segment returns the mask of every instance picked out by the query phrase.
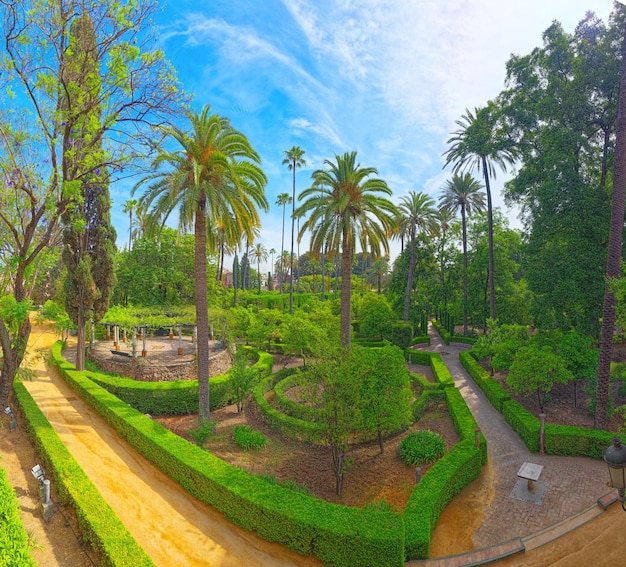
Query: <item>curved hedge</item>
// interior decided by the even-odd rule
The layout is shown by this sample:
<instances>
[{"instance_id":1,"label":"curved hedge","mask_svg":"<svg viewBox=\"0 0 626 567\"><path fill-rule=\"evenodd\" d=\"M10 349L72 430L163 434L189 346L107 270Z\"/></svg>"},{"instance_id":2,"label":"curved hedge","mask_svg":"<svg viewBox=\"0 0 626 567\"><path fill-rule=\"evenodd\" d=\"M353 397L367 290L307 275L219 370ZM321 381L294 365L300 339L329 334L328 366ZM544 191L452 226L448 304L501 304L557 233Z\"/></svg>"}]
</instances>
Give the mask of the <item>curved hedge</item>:
<instances>
[{"instance_id":1,"label":"curved hedge","mask_svg":"<svg viewBox=\"0 0 626 567\"><path fill-rule=\"evenodd\" d=\"M493 379L475 359L472 355L470 350L459 353L459 358L462 365L481 389L490 402L492 406L502 413L504 403L511 400L511 396L497 381Z\"/></svg>"},{"instance_id":2,"label":"curved hedge","mask_svg":"<svg viewBox=\"0 0 626 567\"><path fill-rule=\"evenodd\" d=\"M196 412L199 404L197 380L168 382L144 382L122 377L92 371L88 376L96 383L144 414L155 415L187 415ZM209 381L210 391L210 410L217 409L231 403L230 375L227 373L222 375L211 377ZM273 362L273 355L264 352L245 345L244 349L257 357L254 367L258 369L259 376L266 376L271 373Z\"/></svg>"},{"instance_id":3,"label":"curved hedge","mask_svg":"<svg viewBox=\"0 0 626 567\"><path fill-rule=\"evenodd\" d=\"M302 372L296 372L275 383L273 390L278 407L286 414L297 419L312 422L317 420L319 413L316 409L298 402L292 400L285 394L288 390L298 385L303 378Z\"/></svg>"},{"instance_id":4,"label":"curved hedge","mask_svg":"<svg viewBox=\"0 0 626 567\"><path fill-rule=\"evenodd\" d=\"M400 566L404 564L404 531L402 517L392 513L353 508L328 503L265 481L227 463L172 433L94 383L85 371L77 371L61 357L61 347L58 343L52 350L53 360L66 380L76 392L141 453L192 495L224 514L227 519L269 541L276 541L304 555L313 554L329 566Z\"/></svg>"},{"instance_id":5,"label":"curved hedge","mask_svg":"<svg viewBox=\"0 0 626 567\"><path fill-rule=\"evenodd\" d=\"M154 563L129 533L117 515L105 500L67 449L47 419L22 383L16 380L14 384L14 390L30 434L45 465L45 469L51 473L55 482L57 492L62 501L69 504L75 509L78 522L83 539L91 544L102 559L102 565L114 567L153 567Z\"/></svg>"},{"instance_id":6,"label":"curved hedge","mask_svg":"<svg viewBox=\"0 0 626 567\"><path fill-rule=\"evenodd\" d=\"M19 505L13 488L9 483L6 472L1 466L0 469L0 567L32 567L36 565L31 556L28 543L28 538L19 515Z\"/></svg>"}]
</instances>

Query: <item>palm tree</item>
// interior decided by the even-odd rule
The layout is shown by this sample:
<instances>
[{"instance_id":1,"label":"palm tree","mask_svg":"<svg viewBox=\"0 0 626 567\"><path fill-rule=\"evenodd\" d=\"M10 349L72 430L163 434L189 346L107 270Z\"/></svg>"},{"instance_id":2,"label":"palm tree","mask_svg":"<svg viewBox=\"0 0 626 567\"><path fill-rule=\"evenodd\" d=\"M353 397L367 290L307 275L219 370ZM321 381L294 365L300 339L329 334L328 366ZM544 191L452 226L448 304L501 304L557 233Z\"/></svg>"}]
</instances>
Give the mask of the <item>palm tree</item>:
<instances>
[{"instance_id":1,"label":"palm tree","mask_svg":"<svg viewBox=\"0 0 626 567\"><path fill-rule=\"evenodd\" d=\"M276 205L283 207L282 229L281 250L281 264L279 274L279 291L282 295L282 288L284 269L283 261L284 253L284 239L285 217L285 213L286 205L292 202L292 197L287 193L282 193L277 196Z\"/></svg>"},{"instance_id":2,"label":"palm tree","mask_svg":"<svg viewBox=\"0 0 626 567\"><path fill-rule=\"evenodd\" d=\"M295 221L296 217L295 212L295 201L296 169L306 165L306 161L303 157L305 152L299 146L293 146L290 150L284 151L285 158L283 160L282 164L287 165L289 170L293 172L292 208L291 246L291 262L290 295L290 314L293 315L293 264Z\"/></svg>"},{"instance_id":3,"label":"palm tree","mask_svg":"<svg viewBox=\"0 0 626 567\"><path fill-rule=\"evenodd\" d=\"M181 149L172 152L161 150L152 164L152 171L133 190L146 183L148 187L140 199L140 205L150 209L151 216L163 223L174 210L178 209L179 227L186 231L193 225L195 246L194 263L197 340L197 363L200 419L210 419L209 400L209 337L207 279L207 224L213 230L218 220L231 215L239 228L239 233L253 238L254 228L260 225L258 206L266 211L268 207L264 192L267 179L259 165L260 158L246 137L232 126L229 120L216 114L210 114L210 108L207 104L200 113L188 113L192 129L190 134L175 127L167 127L164 132L178 142Z\"/></svg>"},{"instance_id":4,"label":"palm tree","mask_svg":"<svg viewBox=\"0 0 626 567\"><path fill-rule=\"evenodd\" d=\"M256 243L253 249L253 254L257 260L258 282L258 292L260 295L261 289L261 276L260 265L261 261L266 261L268 256L267 250L262 243Z\"/></svg>"},{"instance_id":5,"label":"palm tree","mask_svg":"<svg viewBox=\"0 0 626 567\"><path fill-rule=\"evenodd\" d=\"M496 320L495 279L495 268L493 242L493 212L490 185L490 176L495 179L495 168L497 164L505 173L508 165L513 165L517 157L517 153L512 143L501 137L497 129L499 118L497 114L495 104L490 101L485 108L476 108L473 114L467 109L461 120L455 122L460 127L446 143L452 144L444 154L446 158L444 168L453 163L452 173L456 173L475 168L483 173L487 197L489 264L490 318Z\"/></svg>"},{"instance_id":6,"label":"palm tree","mask_svg":"<svg viewBox=\"0 0 626 567\"><path fill-rule=\"evenodd\" d=\"M309 264L312 274L312 293L316 293L316 279L315 281L317 271L321 266L321 265L320 261L315 258L311 258Z\"/></svg>"},{"instance_id":7,"label":"palm tree","mask_svg":"<svg viewBox=\"0 0 626 567\"><path fill-rule=\"evenodd\" d=\"M402 198L398 208L400 221L406 228L406 232L410 239L409 264L407 282L405 290L405 296L403 317L404 321L408 321L409 315L411 294L415 272L416 260L416 237L418 233L432 230L436 213L435 208L435 201L426 194L422 192L417 192L411 191L408 195Z\"/></svg>"},{"instance_id":8,"label":"palm tree","mask_svg":"<svg viewBox=\"0 0 626 567\"><path fill-rule=\"evenodd\" d=\"M443 306L444 310L447 310L447 291L445 283L445 256L446 236L451 226L454 216L448 209L438 209L436 216L436 232L439 237L439 252L440 274L440 279L442 294Z\"/></svg>"},{"instance_id":9,"label":"palm tree","mask_svg":"<svg viewBox=\"0 0 626 567\"><path fill-rule=\"evenodd\" d=\"M474 211L479 212L483 211L485 207L484 198L482 191L483 186L468 173L463 174L465 175L454 174L453 178L447 182L443 189L443 193L440 198L440 208L448 211L454 215L460 209L462 224L463 268L464 315L464 335L467 336L468 330L468 318L467 313L468 309L467 274L467 216L471 215Z\"/></svg>"},{"instance_id":10,"label":"palm tree","mask_svg":"<svg viewBox=\"0 0 626 567\"><path fill-rule=\"evenodd\" d=\"M332 254L341 251L341 338L344 346L349 347L351 326L351 268L357 241L364 252L369 248L374 257L380 256L381 247L387 255L389 251L389 241L396 207L380 193L390 196L392 192L384 181L372 176L378 174L375 168L361 166L356 160L356 151L340 155L335 155L335 162L324 160L327 169L316 170L312 175L313 185L300 194L299 199L304 201L295 214L303 216L309 215L301 230L311 230L311 250L317 252L323 248Z\"/></svg>"},{"instance_id":11,"label":"palm tree","mask_svg":"<svg viewBox=\"0 0 626 567\"><path fill-rule=\"evenodd\" d=\"M377 283L377 294L380 295L381 293L381 288L382 278L386 275L389 270L389 258L386 256L379 258L371 264L371 269L372 273L376 279Z\"/></svg>"},{"instance_id":12,"label":"palm tree","mask_svg":"<svg viewBox=\"0 0 626 567\"><path fill-rule=\"evenodd\" d=\"M130 253L132 248L133 226L133 212L137 205L137 201L134 199L127 199L123 204L122 213L129 213L129 244L128 249Z\"/></svg>"}]
</instances>

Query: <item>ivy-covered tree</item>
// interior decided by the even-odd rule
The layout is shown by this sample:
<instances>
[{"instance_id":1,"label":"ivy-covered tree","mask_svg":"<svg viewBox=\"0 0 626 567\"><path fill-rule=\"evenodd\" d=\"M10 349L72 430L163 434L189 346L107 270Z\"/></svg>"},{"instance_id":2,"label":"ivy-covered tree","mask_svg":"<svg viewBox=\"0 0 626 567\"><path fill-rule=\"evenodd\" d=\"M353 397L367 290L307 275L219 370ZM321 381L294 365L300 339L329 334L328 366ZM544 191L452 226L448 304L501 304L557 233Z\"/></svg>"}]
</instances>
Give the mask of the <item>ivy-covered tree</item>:
<instances>
[{"instance_id":1,"label":"ivy-covered tree","mask_svg":"<svg viewBox=\"0 0 626 567\"><path fill-rule=\"evenodd\" d=\"M0 62L0 101L3 110L0 120L0 194L3 204L0 210L0 221L4 245L0 254L9 273L7 286L0 293L11 295L16 306L27 304L32 275L36 275L42 251L59 243L59 222L69 203L79 192L70 171L77 153L74 145L84 114L67 112L68 86L73 53L70 30L86 9L93 23L101 94L90 101L99 108L99 120L89 120L88 136L81 137L80 154L92 157L81 164L81 179L90 180L107 172L112 183L148 155L155 143L152 126L178 115L185 97L161 51L155 48L149 20L157 5L151 1L114 5L104 0L95 0L89 3L67 0L60 2L25 0L18 2L5 2L0 6L2 55ZM13 380L22 361L30 332L30 320L0 315L0 340L3 358L3 371L0 380L0 403L7 403Z\"/></svg>"}]
</instances>

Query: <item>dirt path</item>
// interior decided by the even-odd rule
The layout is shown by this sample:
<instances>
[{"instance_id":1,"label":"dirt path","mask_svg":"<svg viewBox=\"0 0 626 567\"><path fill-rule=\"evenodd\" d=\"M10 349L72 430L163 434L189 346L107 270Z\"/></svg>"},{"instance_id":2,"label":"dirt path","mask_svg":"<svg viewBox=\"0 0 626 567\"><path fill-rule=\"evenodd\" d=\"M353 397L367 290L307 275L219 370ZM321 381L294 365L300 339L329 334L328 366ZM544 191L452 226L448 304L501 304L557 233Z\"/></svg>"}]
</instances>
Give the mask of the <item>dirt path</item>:
<instances>
[{"instance_id":1,"label":"dirt path","mask_svg":"<svg viewBox=\"0 0 626 567\"><path fill-rule=\"evenodd\" d=\"M235 567L243 565L282 566L321 565L316 559L303 557L277 544L268 543L233 525L211 508L191 497L174 482L141 456L123 440L87 405L66 385L54 368L46 368L42 361L32 363L37 377L31 382L24 383L66 446L138 542L158 566L170 567L174 565ZM56 336L46 328L34 327L28 350L47 348L57 340Z\"/></svg>"}]
</instances>

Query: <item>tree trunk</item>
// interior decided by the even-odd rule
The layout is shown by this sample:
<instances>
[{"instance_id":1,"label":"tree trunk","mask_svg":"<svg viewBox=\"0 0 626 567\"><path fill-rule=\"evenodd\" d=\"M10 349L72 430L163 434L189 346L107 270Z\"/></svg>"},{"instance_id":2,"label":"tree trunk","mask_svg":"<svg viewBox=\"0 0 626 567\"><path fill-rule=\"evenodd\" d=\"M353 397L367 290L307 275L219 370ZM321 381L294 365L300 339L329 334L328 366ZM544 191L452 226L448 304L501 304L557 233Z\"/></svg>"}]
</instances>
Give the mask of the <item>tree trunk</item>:
<instances>
[{"instance_id":1,"label":"tree trunk","mask_svg":"<svg viewBox=\"0 0 626 567\"><path fill-rule=\"evenodd\" d=\"M209 365L209 341L208 304L206 259L206 198L203 194L199 199L195 216L195 237L194 262L197 339L197 367L199 398L199 419L210 419Z\"/></svg>"},{"instance_id":2,"label":"tree trunk","mask_svg":"<svg viewBox=\"0 0 626 567\"><path fill-rule=\"evenodd\" d=\"M75 364L76 370L84 370L85 366L85 356L86 334L86 324L83 317L82 313L79 309L77 316L77 346Z\"/></svg>"},{"instance_id":3,"label":"tree trunk","mask_svg":"<svg viewBox=\"0 0 626 567\"><path fill-rule=\"evenodd\" d=\"M345 226L343 230L342 241L341 274L342 281L341 285L340 310L340 329L341 339L343 346L349 348L351 341L351 282L352 262L351 245L347 228Z\"/></svg>"},{"instance_id":4,"label":"tree trunk","mask_svg":"<svg viewBox=\"0 0 626 567\"><path fill-rule=\"evenodd\" d=\"M486 192L487 196L488 228L489 267L489 282L490 304L490 318L496 321L495 276L494 246L493 239L493 213L489 177L486 159L483 155L482 160L482 166L484 174Z\"/></svg>"},{"instance_id":5,"label":"tree trunk","mask_svg":"<svg viewBox=\"0 0 626 567\"><path fill-rule=\"evenodd\" d=\"M412 288L416 262L415 255L415 230L412 226L411 230L410 249L410 255L405 294L403 319L406 323L409 319L411 290Z\"/></svg>"},{"instance_id":6,"label":"tree trunk","mask_svg":"<svg viewBox=\"0 0 626 567\"><path fill-rule=\"evenodd\" d=\"M463 256L463 307L464 329L464 336L468 336L468 300L467 277L467 240L466 215L465 206L461 205L462 227L462 234Z\"/></svg>"},{"instance_id":7,"label":"tree trunk","mask_svg":"<svg viewBox=\"0 0 626 567\"><path fill-rule=\"evenodd\" d=\"M380 450L380 454L383 454L384 452L384 445L383 441L382 432L380 429L378 432L378 442Z\"/></svg>"},{"instance_id":8,"label":"tree trunk","mask_svg":"<svg viewBox=\"0 0 626 567\"><path fill-rule=\"evenodd\" d=\"M608 429L608 400L610 380L610 365L612 356L614 328L616 317L616 299L614 294L611 290L608 282L613 279L619 278L622 246L622 232L624 225L624 202L626 195L626 31L625 29L622 48L622 59L617 122L613 177L612 203L608 252L605 292L599 358L595 420L594 425L596 429Z\"/></svg>"}]
</instances>

